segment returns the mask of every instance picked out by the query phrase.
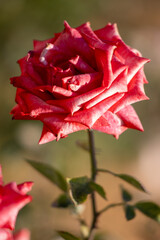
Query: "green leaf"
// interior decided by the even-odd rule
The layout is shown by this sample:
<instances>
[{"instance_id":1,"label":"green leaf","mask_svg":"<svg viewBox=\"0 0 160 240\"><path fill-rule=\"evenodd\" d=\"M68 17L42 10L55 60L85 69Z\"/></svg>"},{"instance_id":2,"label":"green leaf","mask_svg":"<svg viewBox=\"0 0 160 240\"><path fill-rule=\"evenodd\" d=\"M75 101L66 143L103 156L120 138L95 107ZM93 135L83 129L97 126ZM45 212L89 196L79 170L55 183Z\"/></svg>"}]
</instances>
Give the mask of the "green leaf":
<instances>
[{"instance_id":1,"label":"green leaf","mask_svg":"<svg viewBox=\"0 0 160 240\"><path fill-rule=\"evenodd\" d=\"M80 240L80 239L71 234L67 232L62 231L58 231L58 233L63 239L68 240Z\"/></svg>"},{"instance_id":2,"label":"green leaf","mask_svg":"<svg viewBox=\"0 0 160 240\"><path fill-rule=\"evenodd\" d=\"M88 194L90 194L95 191L102 197L105 199L106 199L106 194L103 188L103 187L96 183L90 180L88 177L84 176L84 177L73 178L69 180L70 190L70 196L72 200L78 204L80 204L84 202L87 198Z\"/></svg>"},{"instance_id":3,"label":"green leaf","mask_svg":"<svg viewBox=\"0 0 160 240\"><path fill-rule=\"evenodd\" d=\"M31 160L26 160L30 165L43 175L47 178L53 183L59 187L59 188L65 192L67 192L68 187L67 184L66 180L65 179L61 173L51 166L45 163L36 162Z\"/></svg>"},{"instance_id":4,"label":"green leaf","mask_svg":"<svg viewBox=\"0 0 160 240\"><path fill-rule=\"evenodd\" d=\"M121 188L122 199L126 202L131 201L132 200L132 196L127 190L122 187Z\"/></svg>"},{"instance_id":5,"label":"green leaf","mask_svg":"<svg viewBox=\"0 0 160 240\"><path fill-rule=\"evenodd\" d=\"M72 205L73 205L73 203L67 194L61 194L52 204L53 207L62 208L66 208Z\"/></svg>"},{"instance_id":6,"label":"green leaf","mask_svg":"<svg viewBox=\"0 0 160 240\"><path fill-rule=\"evenodd\" d=\"M130 184L136 188L141 191L146 192L146 191L142 185L138 180L131 176L126 174L117 174L109 170L105 169L99 169L96 171L101 172L108 173L125 181Z\"/></svg>"},{"instance_id":7,"label":"green leaf","mask_svg":"<svg viewBox=\"0 0 160 240\"><path fill-rule=\"evenodd\" d=\"M137 202L135 205L136 208L141 212L147 216L155 220L160 223L160 206L159 206L156 204L152 202L144 202L140 201L142 202Z\"/></svg>"},{"instance_id":8,"label":"green leaf","mask_svg":"<svg viewBox=\"0 0 160 240\"><path fill-rule=\"evenodd\" d=\"M92 191L92 190L90 186L90 179L88 177L84 176L84 177L73 178L69 180L70 189L71 193L71 197L74 203L75 201L77 204L81 204L82 203L87 199L87 195L93 192Z\"/></svg>"},{"instance_id":9,"label":"green leaf","mask_svg":"<svg viewBox=\"0 0 160 240\"><path fill-rule=\"evenodd\" d=\"M100 196L106 200L107 198L106 199L106 194L102 186L96 183L91 181L89 184L92 190L97 192Z\"/></svg>"},{"instance_id":10,"label":"green leaf","mask_svg":"<svg viewBox=\"0 0 160 240\"><path fill-rule=\"evenodd\" d=\"M105 199L106 199L106 194L103 188L103 187L96 183L90 180L88 177L84 176L84 177L73 178L69 180L70 189L71 193L71 199L78 204L80 204L84 202L87 198L88 194L90 194L95 191L102 197Z\"/></svg>"},{"instance_id":11,"label":"green leaf","mask_svg":"<svg viewBox=\"0 0 160 240\"><path fill-rule=\"evenodd\" d=\"M135 211L133 206L128 205L127 204L124 208L126 218L128 221L131 220L136 216Z\"/></svg>"},{"instance_id":12,"label":"green leaf","mask_svg":"<svg viewBox=\"0 0 160 240\"><path fill-rule=\"evenodd\" d=\"M139 181L137 180L133 177L129 175L125 174L115 174L115 176L125 181L141 191L146 192L146 191Z\"/></svg>"}]
</instances>

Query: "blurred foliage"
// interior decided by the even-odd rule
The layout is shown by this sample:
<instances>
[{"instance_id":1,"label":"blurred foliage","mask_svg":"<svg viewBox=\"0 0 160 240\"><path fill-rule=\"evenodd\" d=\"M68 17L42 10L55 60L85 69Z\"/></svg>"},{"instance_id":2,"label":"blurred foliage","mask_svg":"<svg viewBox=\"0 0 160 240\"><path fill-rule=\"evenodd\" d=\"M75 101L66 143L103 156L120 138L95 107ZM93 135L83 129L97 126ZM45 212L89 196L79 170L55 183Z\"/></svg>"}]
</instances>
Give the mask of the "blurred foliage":
<instances>
[{"instance_id":1,"label":"blurred foliage","mask_svg":"<svg viewBox=\"0 0 160 240\"><path fill-rule=\"evenodd\" d=\"M122 172L124 166L135 163L141 150L148 141L153 161L155 156L153 151L152 139L156 136L159 141L159 135L160 103L159 99L160 93L159 69L160 61L160 20L159 16L160 4L160 0L125 0L121 1L115 0L19 0L0 0L0 80L1 84L0 105L1 112L0 123L1 128L0 133L0 156L4 174L4 178L6 182L12 181L23 182L21 181L31 180L35 181L35 186L33 192L34 202L20 213L17 224L17 228L26 227L30 228L32 232L32 240L38 240L43 239L50 240L53 235L53 228L61 229L63 225L65 230L74 228L76 232L79 226L71 221L67 211L62 213L57 210L51 210L50 205L57 195L58 191L53 188L48 181L42 178L23 161L24 157L44 161L61 170L69 177L75 177L88 174L89 170L88 161L89 157L86 152L76 146L76 141L87 141L87 137L85 132L75 133L65 139L40 146L37 143L40 136L42 127L41 123L28 121L11 121L10 110L14 106L15 90L9 83L9 78L20 74L19 68L16 61L25 55L32 47L32 40L37 39L42 40L52 37L54 33L62 31L63 27L63 21L67 20L71 26L75 27L89 20L93 29L99 28L105 25L109 22L117 22L120 33L126 43L140 50L144 57L151 58L152 62L145 66L146 73L150 84L145 86L146 91L151 100L134 105L139 115L145 130L144 133L129 130L123 134L118 141L111 136L96 132L96 148L102 150L97 155L100 166L117 169ZM138 233L134 230L134 222L133 227L134 237L130 236L129 239L141 239L145 236L150 236L152 223L149 222L150 228L145 228ZM107 239L127 239L126 227L120 226L124 231L117 228L117 234ZM153 226L155 234L155 240L157 240L160 235L159 229ZM112 188L114 197L114 184L108 184L106 179L107 187ZM112 230L111 221L108 224L102 225ZM123 218L120 213L119 219ZM86 217L89 218L89 211ZM160 195L156 196L159 200ZM120 221L123 226L123 221ZM131 172L132 168L128 170ZM59 220L63 218L62 222ZM115 219L113 222L115 226Z\"/></svg>"}]
</instances>

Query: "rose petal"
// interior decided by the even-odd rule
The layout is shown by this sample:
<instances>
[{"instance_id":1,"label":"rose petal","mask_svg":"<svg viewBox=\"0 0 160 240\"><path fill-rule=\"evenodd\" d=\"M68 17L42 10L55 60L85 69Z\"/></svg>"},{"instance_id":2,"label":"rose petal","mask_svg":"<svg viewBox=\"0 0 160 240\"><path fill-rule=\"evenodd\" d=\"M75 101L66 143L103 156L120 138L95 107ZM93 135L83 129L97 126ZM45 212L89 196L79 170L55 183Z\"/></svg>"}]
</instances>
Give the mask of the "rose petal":
<instances>
[{"instance_id":1,"label":"rose petal","mask_svg":"<svg viewBox=\"0 0 160 240\"><path fill-rule=\"evenodd\" d=\"M73 64L76 69L82 73L91 73L96 71L84 61L81 57L77 55L77 56L69 60L70 63Z\"/></svg>"},{"instance_id":2,"label":"rose petal","mask_svg":"<svg viewBox=\"0 0 160 240\"><path fill-rule=\"evenodd\" d=\"M10 113L11 114L13 114L13 117L11 118L15 119L16 114L17 116L21 116L25 115L24 112L25 114L28 110L27 106L24 104L24 101L22 95L23 97L23 93L26 93L26 91L22 89L18 88L17 87L15 102L16 100L17 105L14 107L13 108Z\"/></svg>"},{"instance_id":3,"label":"rose petal","mask_svg":"<svg viewBox=\"0 0 160 240\"><path fill-rule=\"evenodd\" d=\"M95 51L95 55L97 63L98 66L101 72L103 72L103 79L102 86L109 88L113 81L114 80L113 75L111 61L113 54L115 47L116 46L108 45L105 47L107 48L106 51L104 51L97 49Z\"/></svg>"},{"instance_id":4,"label":"rose petal","mask_svg":"<svg viewBox=\"0 0 160 240\"><path fill-rule=\"evenodd\" d=\"M84 106L82 105L95 97L101 93L106 89L102 87L99 88L95 89L83 94L77 96L72 98L60 100L52 100L46 101L50 104L54 104L53 105L62 107L72 114L77 111L82 107Z\"/></svg>"},{"instance_id":5,"label":"rose petal","mask_svg":"<svg viewBox=\"0 0 160 240\"><path fill-rule=\"evenodd\" d=\"M23 76L15 77L10 78L11 82L12 85L13 83L13 86L24 89L29 90L29 91L35 88L36 87L36 83L33 81L31 77L22 75Z\"/></svg>"},{"instance_id":6,"label":"rose petal","mask_svg":"<svg viewBox=\"0 0 160 240\"><path fill-rule=\"evenodd\" d=\"M92 128L93 125L105 112L121 98L122 98L124 94L118 93L120 94L115 94L115 95L102 101L93 107L89 109L82 110L77 112L72 116L68 116L64 119L67 121L77 122L85 125L89 128Z\"/></svg>"},{"instance_id":7,"label":"rose petal","mask_svg":"<svg viewBox=\"0 0 160 240\"><path fill-rule=\"evenodd\" d=\"M52 67L56 70L55 71L53 79L53 84L52 82L51 86L55 85L59 87L64 87L63 84L62 79L66 77L73 76L76 74L75 68L74 70L72 66L69 66L68 68L64 70L58 67L59 68Z\"/></svg>"},{"instance_id":8,"label":"rose petal","mask_svg":"<svg viewBox=\"0 0 160 240\"><path fill-rule=\"evenodd\" d=\"M48 129L44 124L41 136L39 142L39 144L43 144L54 140L56 139L56 137L50 129Z\"/></svg>"},{"instance_id":9,"label":"rose petal","mask_svg":"<svg viewBox=\"0 0 160 240\"><path fill-rule=\"evenodd\" d=\"M116 79L118 75L122 73L126 68L127 68L129 67L119 61L119 59L114 55L113 54L111 62L112 66L113 78Z\"/></svg>"},{"instance_id":10,"label":"rose petal","mask_svg":"<svg viewBox=\"0 0 160 240\"><path fill-rule=\"evenodd\" d=\"M38 84L42 85L43 83L42 77L41 76L36 70L36 66L33 65L32 62L27 61L26 57L23 58L19 60L18 61L19 64L21 69L22 74L26 74L30 76L35 83Z\"/></svg>"},{"instance_id":11,"label":"rose petal","mask_svg":"<svg viewBox=\"0 0 160 240\"><path fill-rule=\"evenodd\" d=\"M18 191L19 189L20 194L24 194L23 195L30 191L31 191L33 184L33 182L24 182L24 183L17 185Z\"/></svg>"},{"instance_id":12,"label":"rose petal","mask_svg":"<svg viewBox=\"0 0 160 240\"><path fill-rule=\"evenodd\" d=\"M106 88L103 92L94 98L89 101L85 104L84 104L83 108L88 109L92 107L105 99L115 94L115 93L126 92L127 92L128 88L127 87L127 80L126 76L127 76L128 69L125 69L117 78L113 83L109 89Z\"/></svg>"},{"instance_id":13,"label":"rose petal","mask_svg":"<svg viewBox=\"0 0 160 240\"><path fill-rule=\"evenodd\" d=\"M117 26L118 25L109 23L103 28L99 29L95 31L94 31L97 36L103 41L106 42L106 41L110 41L115 43L118 40L122 38L120 37L117 27Z\"/></svg>"},{"instance_id":14,"label":"rose petal","mask_svg":"<svg viewBox=\"0 0 160 240\"><path fill-rule=\"evenodd\" d=\"M37 89L43 92L44 91L48 91L53 94L54 97L59 99L59 98L61 99L69 97L73 97L78 94L76 94L70 90L65 89L61 87L55 86L57 85L50 86L46 85L48 86L41 86L37 87Z\"/></svg>"},{"instance_id":15,"label":"rose petal","mask_svg":"<svg viewBox=\"0 0 160 240\"><path fill-rule=\"evenodd\" d=\"M116 49L115 50L115 55L122 60L123 63L129 67L128 72L128 83L129 83L136 73L142 68L144 64L150 61L149 59L143 58L139 56L138 56L132 51L130 49L123 41L119 41L119 42Z\"/></svg>"},{"instance_id":16,"label":"rose petal","mask_svg":"<svg viewBox=\"0 0 160 240\"><path fill-rule=\"evenodd\" d=\"M143 73L140 69L137 74L134 77L130 83L128 87L129 88L127 93L125 93L125 94L110 110L113 112L117 112L124 108L124 107L139 101L146 100L150 99L145 95L143 83Z\"/></svg>"},{"instance_id":17,"label":"rose petal","mask_svg":"<svg viewBox=\"0 0 160 240\"><path fill-rule=\"evenodd\" d=\"M0 240L13 240L13 237L11 231L10 231L7 229L0 229Z\"/></svg>"},{"instance_id":18,"label":"rose petal","mask_svg":"<svg viewBox=\"0 0 160 240\"><path fill-rule=\"evenodd\" d=\"M14 115L12 117L13 121L14 119L19 120L23 120L21 119L26 120L32 120L36 119L32 117L28 114L25 114L21 109L19 105L18 104L12 109L13 110L9 113Z\"/></svg>"},{"instance_id":19,"label":"rose petal","mask_svg":"<svg viewBox=\"0 0 160 240\"><path fill-rule=\"evenodd\" d=\"M19 210L32 200L32 197L27 195L21 194L15 182L13 182L5 186L1 189L2 193L2 199L0 205L0 228L7 228L13 230L15 226L16 218L19 211Z\"/></svg>"},{"instance_id":20,"label":"rose petal","mask_svg":"<svg viewBox=\"0 0 160 240\"><path fill-rule=\"evenodd\" d=\"M70 58L76 55L79 55L89 63L89 65L94 66L95 66L95 64L93 52L89 47L85 40L84 40L79 32L75 29L70 27L68 23L65 21L64 23L65 29L57 39L54 44L61 49L61 51L65 53L69 58L70 55Z\"/></svg>"},{"instance_id":21,"label":"rose petal","mask_svg":"<svg viewBox=\"0 0 160 240\"><path fill-rule=\"evenodd\" d=\"M37 91L37 85L33 82L31 77L27 76L21 76L17 77L14 77L9 80L11 80L11 84L16 87L26 91L27 92L31 93L43 99L48 100L52 99L50 95L49 94L45 92L43 93L39 91ZM19 94L20 93L16 94L19 95Z\"/></svg>"},{"instance_id":22,"label":"rose petal","mask_svg":"<svg viewBox=\"0 0 160 240\"><path fill-rule=\"evenodd\" d=\"M40 55L39 60L43 65L47 67L51 64L52 65L56 65L67 60L68 58L72 57L72 53L68 51L69 52L64 53L63 49L61 47L57 46L56 47L56 43L54 44L49 43L43 50Z\"/></svg>"},{"instance_id":23,"label":"rose petal","mask_svg":"<svg viewBox=\"0 0 160 240\"><path fill-rule=\"evenodd\" d=\"M101 84L101 80L102 78L100 73L97 72L95 73L84 74L76 75L72 77L63 78L63 80L62 80L65 84L69 90L75 91L79 93L87 92L96 88L100 86Z\"/></svg>"},{"instance_id":24,"label":"rose petal","mask_svg":"<svg viewBox=\"0 0 160 240\"><path fill-rule=\"evenodd\" d=\"M120 134L126 130L127 130L127 127L122 126L120 118L119 119L116 115L109 111L105 111L107 112L105 113L96 121L92 127L94 129L99 131L104 132L108 134L112 134L113 135L117 138L118 138Z\"/></svg>"},{"instance_id":25,"label":"rose petal","mask_svg":"<svg viewBox=\"0 0 160 240\"><path fill-rule=\"evenodd\" d=\"M119 118L121 118L121 119L126 127L129 128L136 129L140 131L144 131L143 128L143 127L133 107L129 105L125 107L116 113Z\"/></svg>"},{"instance_id":26,"label":"rose petal","mask_svg":"<svg viewBox=\"0 0 160 240\"><path fill-rule=\"evenodd\" d=\"M43 117L42 115L41 120L44 124L47 129L51 129L50 130L57 138L56 137L57 141L61 138L64 137L69 134L73 132L74 132L86 129L86 128L87 127L82 124L74 122L68 122L64 120L65 116L60 115L50 114L50 116L48 117Z\"/></svg>"},{"instance_id":27,"label":"rose petal","mask_svg":"<svg viewBox=\"0 0 160 240\"><path fill-rule=\"evenodd\" d=\"M27 107L27 112L31 117L35 117L35 118L42 114L45 114L53 112L56 113L62 113L66 112L60 107L54 106L49 104L45 102L41 99L31 94L27 93L23 93L23 97L24 103Z\"/></svg>"},{"instance_id":28,"label":"rose petal","mask_svg":"<svg viewBox=\"0 0 160 240\"><path fill-rule=\"evenodd\" d=\"M43 48L44 49L47 45L47 44L52 43L53 44L56 38L49 38L51 39L43 40L44 41L34 40L33 43L35 52L36 51L37 51L41 52Z\"/></svg>"},{"instance_id":29,"label":"rose petal","mask_svg":"<svg viewBox=\"0 0 160 240\"><path fill-rule=\"evenodd\" d=\"M106 50L106 44L101 41L93 31L90 26L90 23L88 22L82 25L78 29L81 34L85 40L89 45L90 46L93 48L97 49Z\"/></svg>"}]
</instances>

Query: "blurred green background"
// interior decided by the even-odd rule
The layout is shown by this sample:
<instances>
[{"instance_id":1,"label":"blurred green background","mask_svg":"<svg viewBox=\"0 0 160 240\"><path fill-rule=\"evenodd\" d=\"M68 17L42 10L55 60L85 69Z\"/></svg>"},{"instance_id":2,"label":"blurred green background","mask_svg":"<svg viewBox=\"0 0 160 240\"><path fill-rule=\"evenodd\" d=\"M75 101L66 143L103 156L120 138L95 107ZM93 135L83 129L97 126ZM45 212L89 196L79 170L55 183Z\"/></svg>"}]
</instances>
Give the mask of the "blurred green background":
<instances>
[{"instance_id":1,"label":"blurred green background","mask_svg":"<svg viewBox=\"0 0 160 240\"><path fill-rule=\"evenodd\" d=\"M69 230L79 235L78 224L74 218L70 216L69 211L65 210L58 210L51 208L52 201L58 196L59 190L35 171L25 162L25 158L33 159L46 162L63 172L66 177L89 175L89 155L77 146L76 141L87 141L87 135L85 131L69 135L69 137L58 142L53 142L43 145L37 145L41 132L42 123L27 121L12 121L9 112L14 105L14 101L16 89L9 84L9 78L20 74L19 67L15 62L26 54L32 47L33 39L43 40L52 37L55 32L63 31L63 21L67 20L71 26L75 27L89 20L93 29L101 28L109 22L118 24L119 31L124 41L129 45L140 50L144 57L150 58L151 62L145 66L145 71L150 84L145 86L146 92L151 100L139 103L134 105L145 129L144 133L130 130L121 135L118 141L109 135L96 132L95 137L96 145L99 151L97 157L99 166L115 171L131 174L141 180L151 194L147 196L131 189L137 199L148 199L153 200L160 204L160 136L160 78L160 9L160 0L154 0L80 0L0 0L0 79L1 83L0 102L1 115L0 120L0 163L2 164L5 183L12 181L20 182L33 180L35 184L31 193L35 200L20 212L17 220L16 229L25 227L30 229L32 234L32 240L47 240L54 239L54 230ZM137 219L127 223L121 209L114 209L103 215L99 222L99 226L108 236L104 239L115 240L138 240L142 239L149 240L160 240L160 230L158 224L137 213ZM100 175L97 180L104 185L110 202L119 200L119 181L109 176ZM88 222L90 221L90 207L88 201L86 205L86 211L84 215ZM98 198L101 207L107 203Z\"/></svg>"}]
</instances>

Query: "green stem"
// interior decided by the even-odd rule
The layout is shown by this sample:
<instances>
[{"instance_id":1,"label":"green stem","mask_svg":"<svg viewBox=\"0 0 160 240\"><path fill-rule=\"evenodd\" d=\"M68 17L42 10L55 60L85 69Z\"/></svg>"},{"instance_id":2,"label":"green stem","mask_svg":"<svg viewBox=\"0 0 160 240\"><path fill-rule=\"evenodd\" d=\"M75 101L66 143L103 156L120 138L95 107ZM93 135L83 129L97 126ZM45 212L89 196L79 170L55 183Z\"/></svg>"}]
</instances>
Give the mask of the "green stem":
<instances>
[{"instance_id":1,"label":"green stem","mask_svg":"<svg viewBox=\"0 0 160 240\"><path fill-rule=\"evenodd\" d=\"M121 203L116 203L110 204L105 207L97 213L98 216L102 214L104 212L111 208L119 206L122 206L126 204L123 202L119 202Z\"/></svg>"},{"instance_id":2,"label":"green stem","mask_svg":"<svg viewBox=\"0 0 160 240\"><path fill-rule=\"evenodd\" d=\"M97 169L97 172L103 172L108 173L116 177L118 175L116 174L111 171L107 169Z\"/></svg>"},{"instance_id":3,"label":"green stem","mask_svg":"<svg viewBox=\"0 0 160 240\"><path fill-rule=\"evenodd\" d=\"M95 155L96 155L95 152L95 148L94 139L93 130L88 130L89 138L89 147L90 151L91 165L91 178L94 182L95 181L97 172L97 163Z\"/></svg>"},{"instance_id":4,"label":"green stem","mask_svg":"<svg viewBox=\"0 0 160 240\"><path fill-rule=\"evenodd\" d=\"M94 139L93 130L88 130L89 142L90 155L91 163L91 179L94 183L96 179L97 169L97 164L95 154L95 148ZM96 227L97 217L98 217L97 213L96 202L95 195L94 191L91 195L92 209L92 213L93 217L91 225L89 235L89 239L90 237L90 236L92 232L92 230Z\"/></svg>"}]
</instances>

